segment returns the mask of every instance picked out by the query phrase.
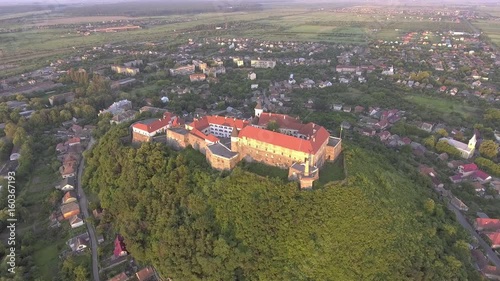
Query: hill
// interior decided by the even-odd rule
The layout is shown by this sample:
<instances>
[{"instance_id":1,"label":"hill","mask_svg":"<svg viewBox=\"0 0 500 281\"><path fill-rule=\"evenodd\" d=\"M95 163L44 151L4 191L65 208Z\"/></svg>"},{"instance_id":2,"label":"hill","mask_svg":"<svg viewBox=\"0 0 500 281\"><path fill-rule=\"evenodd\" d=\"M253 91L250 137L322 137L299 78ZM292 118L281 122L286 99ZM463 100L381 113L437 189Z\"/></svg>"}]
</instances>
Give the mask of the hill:
<instances>
[{"instance_id":1,"label":"hill","mask_svg":"<svg viewBox=\"0 0 500 281\"><path fill-rule=\"evenodd\" d=\"M481 280L471 267L466 235L453 221L442 205L434 201L425 180L418 175L397 169L382 155L352 145L345 154L349 174L347 183L331 184L324 188L311 191L299 191L297 183L289 183L277 178L264 178L237 168L232 173L211 171L202 154L190 149L177 153L159 144L144 144L137 149L123 145L119 139L127 133L125 129L114 128L103 137L89 155L84 182L92 190L97 193L114 226L125 238L129 251L139 262L153 264L162 276L180 280Z\"/></svg>"}]
</instances>

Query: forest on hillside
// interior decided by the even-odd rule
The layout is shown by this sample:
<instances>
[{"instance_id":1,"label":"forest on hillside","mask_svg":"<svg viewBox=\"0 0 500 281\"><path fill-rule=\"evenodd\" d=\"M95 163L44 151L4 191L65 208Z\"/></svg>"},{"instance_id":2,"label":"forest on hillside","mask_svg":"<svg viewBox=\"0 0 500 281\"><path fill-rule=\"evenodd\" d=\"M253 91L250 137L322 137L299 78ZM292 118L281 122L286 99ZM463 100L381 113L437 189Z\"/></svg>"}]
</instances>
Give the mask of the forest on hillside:
<instances>
[{"instance_id":1,"label":"forest on hillside","mask_svg":"<svg viewBox=\"0 0 500 281\"><path fill-rule=\"evenodd\" d=\"M264 178L238 168L229 173L211 170L202 154L191 149L176 152L159 143L145 143L136 149L121 142L127 131L125 127L113 127L86 156L87 162L84 185L99 195L101 206L106 210L115 230L124 236L129 252L141 263L154 265L161 276L181 280L482 280L471 265L467 236L453 220L444 206L435 200L426 180L418 175L411 176L395 167L381 154L350 144L345 152L348 183L333 183L325 187L309 191L300 191L297 183L284 181L277 178Z\"/></svg>"}]
</instances>

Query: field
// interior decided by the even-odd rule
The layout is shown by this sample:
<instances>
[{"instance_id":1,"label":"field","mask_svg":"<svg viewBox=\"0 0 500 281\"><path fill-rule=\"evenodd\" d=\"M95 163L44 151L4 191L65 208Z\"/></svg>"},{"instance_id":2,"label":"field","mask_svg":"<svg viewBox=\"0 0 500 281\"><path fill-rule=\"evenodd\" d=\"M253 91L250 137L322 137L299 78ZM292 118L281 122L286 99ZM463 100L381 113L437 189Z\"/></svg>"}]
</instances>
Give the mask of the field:
<instances>
[{"instance_id":1,"label":"field","mask_svg":"<svg viewBox=\"0 0 500 281\"><path fill-rule=\"evenodd\" d=\"M265 9L260 11L218 12L184 15L168 15L154 16L154 20L161 20L171 22L158 25L147 26L141 30L113 33L94 33L89 36L78 35L75 29L69 28L53 27L46 29L35 29L34 25L76 24L80 23L140 19L145 21L152 20L151 16L133 17L118 13L102 16L84 16L72 11L65 14L33 14L23 20L25 29L18 32L0 34L0 58L3 64L15 64L19 67L3 71L2 76L18 73L40 67L49 61L79 50L109 43L118 43L131 40L138 42L168 39L167 44L177 44L191 38L220 36L229 37L249 37L267 40L315 41L363 44L375 38L394 40L406 32L416 28L420 29L447 30L451 29L460 30L465 29L466 25L447 22L432 22L404 20L373 15L360 15L352 13L341 13L300 8L288 8L286 9ZM19 23L5 21L0 23L6 28L19 27ZM214 30L213 25L224 26L227 22L230 27L226 30Z\"/></svg>"},{"instance_id":2,"label":"field","mask_svg":"<svg viewBox=\"0 0 500 281\"><path fill-rule=\"evenodd\" d=\"M476 113L475 108L464 103L462 103L452 100L444 98L436 97L431 97L416 95L410 95L403 98L408 101L412 103L442 114L448 115L452 113L460 115L464 118L468 118L473 117Z\"/></svg>"},{"instance_id":3,"label":"field","mask_svg":"<svg viewBox=\"0 0 500 281\"><path fill-rule=\"evenodd\" d=\"M500 21L482 20L480 20L473 23L474 25L487 35L490 40L498 46L500 46Z\"/></svg>"}]
</instances>

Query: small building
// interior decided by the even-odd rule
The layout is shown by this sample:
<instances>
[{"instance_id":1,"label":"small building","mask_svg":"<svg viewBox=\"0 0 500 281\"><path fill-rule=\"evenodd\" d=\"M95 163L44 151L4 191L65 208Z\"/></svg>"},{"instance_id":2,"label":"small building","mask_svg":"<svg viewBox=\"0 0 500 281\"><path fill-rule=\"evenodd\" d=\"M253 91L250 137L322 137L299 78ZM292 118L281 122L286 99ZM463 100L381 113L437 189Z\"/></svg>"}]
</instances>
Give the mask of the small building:
<instances>
[{"instance_id":1,"label":"small building","mask_svg":"<svg viewBox=\"0 0 500 281\"><path fill-rule=\"evenodd\" d=\"M76 215L80 214L80 210L79 206L77 202L73 201L73 202L68 203L61 206L60 209L64 219L68 219Z\"/></svg>"},{"instance_id":2,"label":"small building","mask_svg":"<svg viewBox=\"0 0 500 281\"><path fill-rule=\"evenodd\" d=\"M190 76L189 77L191 82L196 82L205 81L206 79L206 75L203 73L193 73L195 74L190 74Z\"/></svg>"},{"instance_id":3,"label":"small building","mask_svg":"<svg viewBox=\"0 0 500 281\"><path fill-rule=\"evenodd\" d=\"M491 243L491 248L496 249L500 248L500 232L491 232L489 233L485 233L486 235L489 239Z\"/></svg>"},{"instance_id":4,"label":"small building","mask_svg":"<svg viewBox=\"0 0 500 281\"><path fill-rule=\"evenodd\" d=\"M451 201L451 204L458 209L462 211L468 211L468 206L464 204L461 200L456 197L453 197Z\"/></svg>"},{"instance_id":5,"label":"small building","mask_svg":"<svg viewBox=\"0 0 500 281\"><path fill-rule=\"evenodd\" d=\"M140 281L148 281L152 279L155 274L155 273L152 267L146 267L136 273L137 280Z\"/></svg>"},{"instance_id":6,"label":"small building","mask_svg":"<svg viewBox=\"0 0 500 281\"><path fill-rule=\"evenodd\" d=\"M250 72L248 75L248 79L251 80L255 80L257 77L255 73L254 72Z\"/></svg>"},{"instance_id":7,"label":"small building","mask_svg":"<svg viewBox=\"0 0 500 281\"><path fill-rule=\"evenodd\" d=\"M84 225L84 221L81 216L82 215L78 214L70 218L69 220L71 228L76 228Z\"/></svg>"},{"instance_id":8,"label":"small building","mask_svg":"<svg viewBox=\"0 0 500 281\"><path fill-rule=\"evenodd\" d=\"M124 242L124 239L119 233L115 239L114 244L115 245L113 254L114 254L115 257L119 257L128 255L128 250L127 252L126 246Z\"/></svg>"},{"instance_id":9,"label":"small building","mask_svg":"<svg viewBox=\"0 0 500 281\"><path fill-rule=\"evenodd\" d=\"M494 232L500 231L500 219L482 218L476 218L475 223L474 221L474 226L477 231L496 231Z\"/></svg>"},{"instance_id":10,"label":"small building","mask_svg":"<svg viewBox=\"0 0 500 281\"><path fill-rule=\"evenodd\" d=\"M66 204L72 202L74 202L78 200L76 192L74 190L70 190L65 193L62 199L62 204Z\"/></svg>"},{"instance_id":11,"label":"small building","mask_svg":"<svg viewBox=\"0 0 500 281\"><path fill-rule=\"evenodd\" d=\"M138 122L132 125L132 140L135 142L150 142L154 136L160 133L164 133L167 129L172 123L172 114L168 112L163 113L163 118L159 119L150 119Z\"/></svg>"},{"instance_id":12,"label":"small building","mask_svg":"<svg viewBox=\"0 0 500 281\"><path fill-rule=\"evenodd\" d=\"M127 276L125 272L122 272L109 279L107 280L110 281L127 281L130 277Z\"/></svg>"}]
</instances>

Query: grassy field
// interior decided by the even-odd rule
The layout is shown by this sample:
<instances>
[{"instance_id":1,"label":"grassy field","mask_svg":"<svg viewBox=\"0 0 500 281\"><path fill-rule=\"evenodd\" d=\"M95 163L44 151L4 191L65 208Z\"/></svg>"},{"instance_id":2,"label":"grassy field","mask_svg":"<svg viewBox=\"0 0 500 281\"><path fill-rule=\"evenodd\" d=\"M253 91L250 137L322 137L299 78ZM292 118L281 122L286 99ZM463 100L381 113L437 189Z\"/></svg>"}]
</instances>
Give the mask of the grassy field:
<instances>
[{"instance_id":1,"label":"grassy field","mask_svg":"<svg viewBox=\"0 0 500 281\"><path fill-rule=\"evenodd\" d=\"M65 240L57 240L49 243L42 241L36 243L34 248L33 255L33 259L38 269L39 277L42 280L52 280L54 273L58 270L59 256L60 252L60 248L65 246Z\"/></svg>"},{"instance_id":2,"label":"grassy field","mask_svg":"<svg viewBox=\"0 0 500 281\"><path fill-rule=\"evenodd\" d=\"M490 38L490 40L498 46L500 46L500 21L482 20L478 20L480 21L473 22L473 25L480 29L483 32Z\"/></svg>"},{"instance_id":3,"label":"grassy field","mask_svg":"<svg viewBox=\"0 0 500 281\"><path fill-rule=\"evenodd\" d=\"M431 97L419 95L408 95L403 98L408 101L417 105L424 107L424 108L433 110L440 113L445 114L455 113L461 115L465 118L469 118L476 114L475 108L464 103L449 99L437 97Z\"/></svg>"},{"instance_id":4,"label":"grassy field","mask_svg":"<svg viewBox=\"0 0 500 281\"><path fill-rule=\"evenodd\" d=\"M320 170L320 177L317 183L319 186L323 186L331 182L345 179L344 163L343 154L341 154L339 158L334 162L326 162Z\"/></svg>"},{"instance_id":5,"label":"grassy field","mask_svg":"<svg viewBox=\"0 0 500 281\"><path fill-rule=\"evenodd\" d=\"M287 180L288 176L288 170L270 166L260 163L255 162L253 163L245 163L242 165L244 169L248 171L264 177L277 177L282 179Z\"/></svg>"}]
</instances>

